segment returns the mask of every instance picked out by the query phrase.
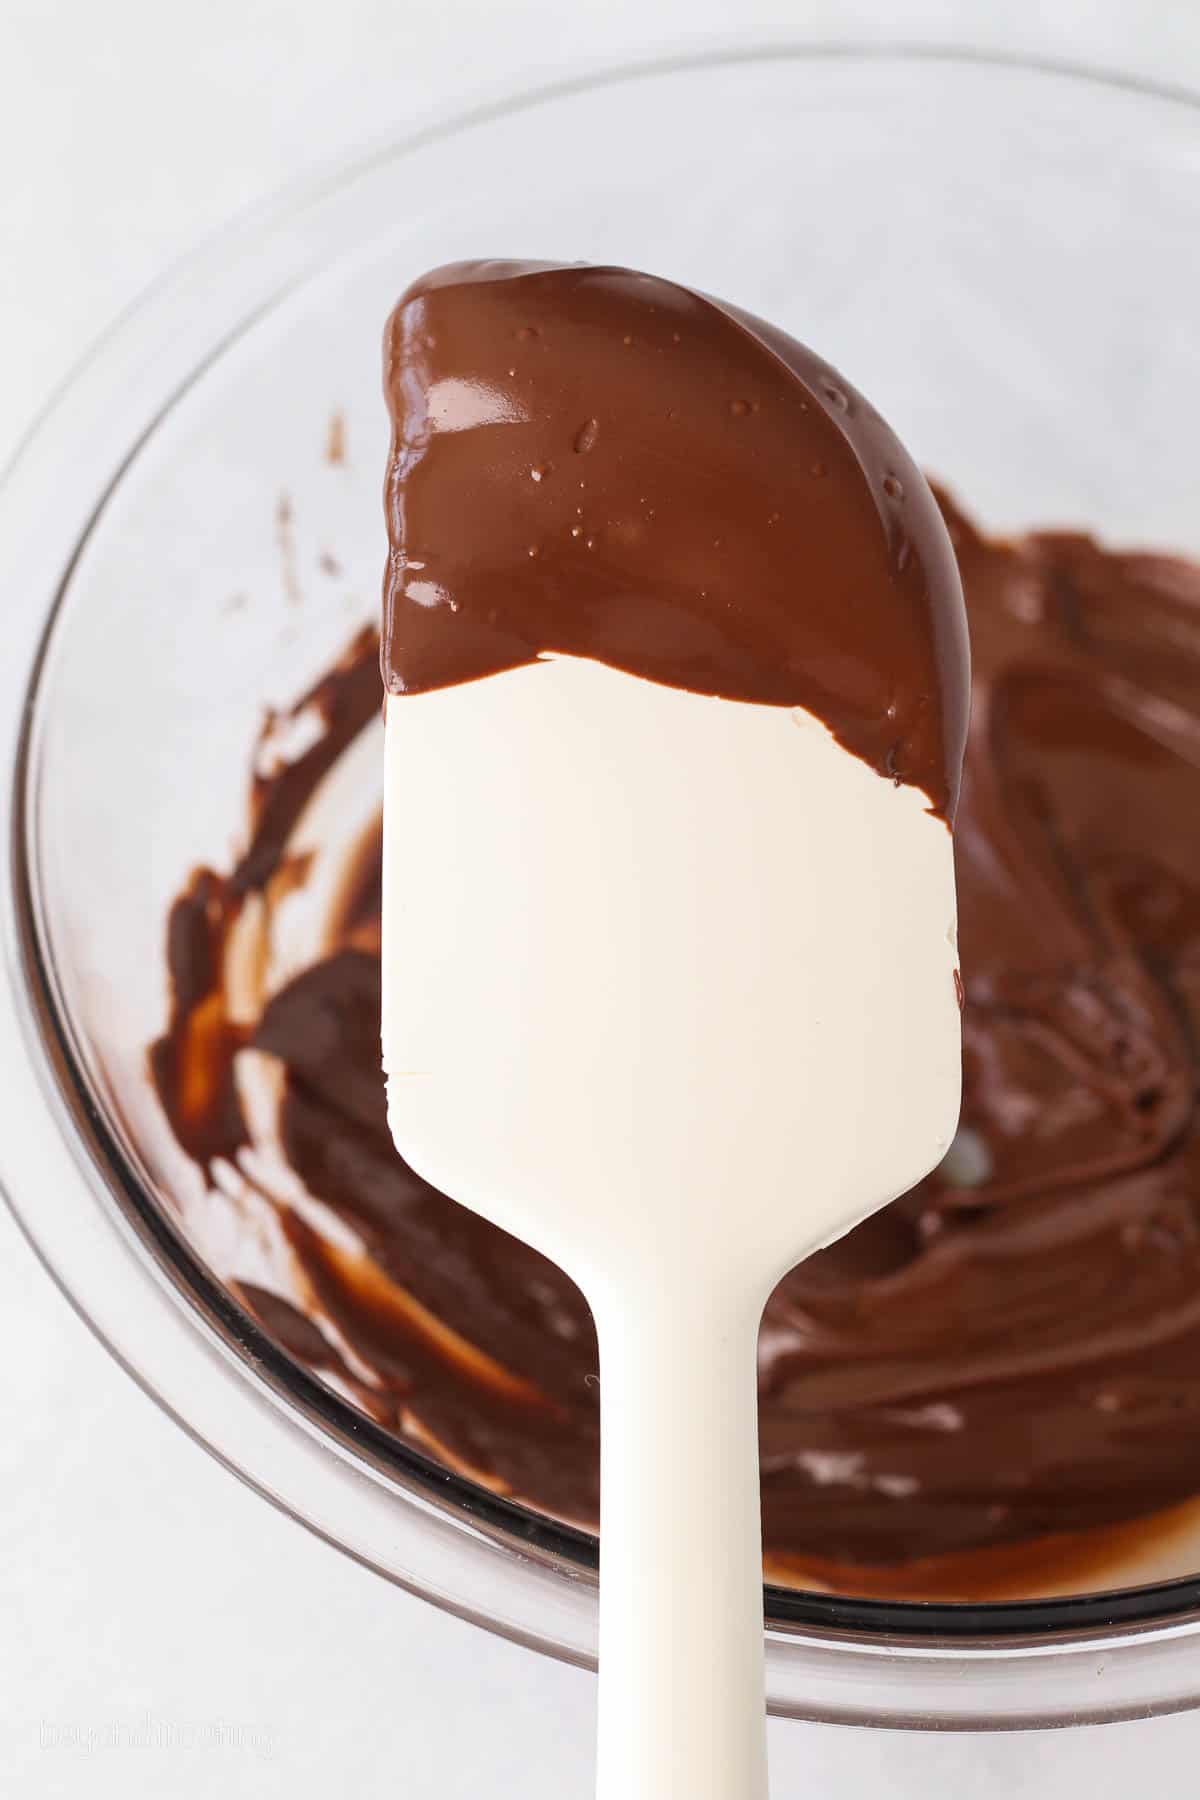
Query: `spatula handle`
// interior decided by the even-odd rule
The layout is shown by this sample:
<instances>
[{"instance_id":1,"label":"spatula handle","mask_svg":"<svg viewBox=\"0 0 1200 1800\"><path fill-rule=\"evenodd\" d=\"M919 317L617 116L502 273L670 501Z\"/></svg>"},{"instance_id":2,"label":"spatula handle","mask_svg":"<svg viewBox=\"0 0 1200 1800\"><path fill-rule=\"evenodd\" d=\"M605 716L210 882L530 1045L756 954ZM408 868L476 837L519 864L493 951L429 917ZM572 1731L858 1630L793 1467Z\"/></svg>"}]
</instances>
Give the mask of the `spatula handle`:
<instances>
[{"instance_id":1,"label":"spatula handle","mask_svg":"<svg viewBox=\"0 0 1200 1800\"><path fill-rule=\"evenodd\" d=\"M732 1306L727 1295L711 1301L702 1288L684 1300L660 1292L656 1304L597 1306L601 1364L602 1444L598 1800L766 1800L766 1779L761 1528L757 1422L756 1345L761 1308L756 1302Z\"/></svg>"}]
</instances>

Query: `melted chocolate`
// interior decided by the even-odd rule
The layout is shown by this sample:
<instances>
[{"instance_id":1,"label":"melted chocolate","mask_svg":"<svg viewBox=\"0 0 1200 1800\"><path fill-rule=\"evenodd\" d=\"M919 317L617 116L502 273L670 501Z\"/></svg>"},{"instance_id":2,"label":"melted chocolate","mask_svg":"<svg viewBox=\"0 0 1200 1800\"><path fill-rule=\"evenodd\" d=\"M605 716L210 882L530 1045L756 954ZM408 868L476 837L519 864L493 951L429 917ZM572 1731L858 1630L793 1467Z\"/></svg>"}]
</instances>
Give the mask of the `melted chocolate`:
<instances>
[{"instance_id":1,"label":"melted chocolate","mask_svg":"<svg viewBox=\"0 0 1200 1800\"><path fill-rule=\"evenodd\" d=\"M385 336L385 387L394 426L386 498L390 540L382 663L388 691L409 694L502 671L557 652L589 657L681 689L813 711L846 747L898 781L916 783L947 817L954 808L966 722L967 646L954 556L928 485L884 420L833 368L776 328L725 304L660 279L618 268L490 262L454 264L421 278L398 303Z\"/></svg>"},{"instance_id":2,"label":"melted chocolate","mask_svg":"<svg viewBox=\"0 0 1200 1800\"><path fill-rule=\"evenodd\" d=\"M1012 543L989 542L944 502L966 587L974 644L974 710L956 838L966 999L964 1130L942 1171L782 1281L766 1312L760 1346L764 1530L772 1572L848 1590L979 1597L1047 1577L1087 1581L1087 1554L1127 1543L1128 1525L1200 1491L1200 1117L1196 1102L1200 969L1200 569L1166 557L1109 554L1084 537L1050 532ZM239 1045L265 1053L284 1076L281 1130L289 1165L342 1229L323 1233L282 1198L273 1202L285 1245L271 1287L242 1285L243 1298L282 1345L384 1423L441 1459L552 1514L595 1520L598 1431L595 1342L584 1300L557 1268L423 1183L397 1159L387 1131L378 1044L378 832L357 848L331 914L328 951L266 1003L255 1025L231 1025L223 978L229 930L252 894L271 905L289 866L291 826L345 744L376 717L375 642L366 636L313 696L328 733L295 763L256 785L251 842L232 876L200 871L174 910L168 941L175 1004L169 1032L152 1053L161 1095L179 1140L202 1165L240 1157L252 1133L238 1095Z\"/></svg>"}]
</instances>

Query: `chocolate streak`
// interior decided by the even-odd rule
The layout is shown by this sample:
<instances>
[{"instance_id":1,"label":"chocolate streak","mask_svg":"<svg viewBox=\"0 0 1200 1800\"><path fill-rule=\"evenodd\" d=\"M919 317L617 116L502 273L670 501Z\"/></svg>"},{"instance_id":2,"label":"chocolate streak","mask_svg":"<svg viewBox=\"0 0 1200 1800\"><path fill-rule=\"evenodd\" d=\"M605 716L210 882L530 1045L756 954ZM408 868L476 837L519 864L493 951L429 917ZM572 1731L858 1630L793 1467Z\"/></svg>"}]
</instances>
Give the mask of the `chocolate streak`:
<instances>
[{"instance_id":1,"label":"chocolate streak","mask_svg":"<svg viewBox=\"0 0 1200 1800\"><path fill-rule=\"evenodd\" d=\"M1200 1493L1200 1123L1196 1102L1200 978L1200 569L1161 556L1108 554L1084 537L1055 533L991 543L943 502L964 576L974 642L974 712L956 835L966 996L966 1125L944 1170L784 1280L767 1309L760 1345L764 1527L772 1569L855 1592L989 1593L1006 1558L1048 1533L1088 1533L1081 1545L1120 1540L1117 1526ZM581 1296L555 1267L424 1184L396 1158L387 1132L379 1057L379 837L362 846L334 911L327 953L272 998L255 1026L229 1025L222 966L232 919L254 894L272 904L294 822L346 742L377 716L374 638L364 637L315 694L328 733L295 764L256 784L252 840L233 876L199 872L172 914L168 945L175 1002L169 1032L152 1053L160 1093L179 1140L201 1164L238 1155L250 1135L234 1077L239 1044L269 1053L285 1076L281 1131L291 1168L362 1245L354 1255L280 1201L290 1260L275 1296L247 1288L243 1296L278 1341L396 1431L496 1488L569 1520L595 1520L598 1416L592 1324ZM1065 1567L1072 1545L1058 1536L1021 1573Z\"/></svg>"},{"instance_id":2,"label":"chocolate streak","mask_svg":"<svg viewBox=\"0 0 1200 1800\"><path fill-rule=\"evenodd\" d=\"M660 279L618 268L490 261L450 265L420 279L399 302L385 334L385 387L394 429L385 499L391 547L385 585L383 672L390 693L409 694L494 673L558 652L588 657L677 688L814 712L844 745L883 773L920 786L947 817L956 798L967 715L967 649L959 583L946 533L927 483L882 418L834 369L778 329L725 304Z\"/></svg>"}]
</instances>

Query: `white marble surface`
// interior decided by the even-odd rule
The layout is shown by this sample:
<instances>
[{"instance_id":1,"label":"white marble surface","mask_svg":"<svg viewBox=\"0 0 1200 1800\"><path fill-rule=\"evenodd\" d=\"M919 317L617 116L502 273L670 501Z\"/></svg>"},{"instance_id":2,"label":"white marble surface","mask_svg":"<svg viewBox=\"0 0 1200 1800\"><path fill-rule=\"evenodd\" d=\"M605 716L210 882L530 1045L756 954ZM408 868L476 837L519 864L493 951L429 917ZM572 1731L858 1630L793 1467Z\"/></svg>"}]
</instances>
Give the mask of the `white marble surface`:
<instances>
[{"instance_id":1,"label":"white marble surface","mask_svg":"<svg viewBox=\"0 0 1200 1800\"><path fill-rule=\"evenodd\" d=\"M194 1447L113 1366L61 1300L0 1210L0 1793L25 1800L316 1795L562 1799L589 1792L592 1680L495 1641L384 1586L276 1515ZM0 0L0 460L66 368L115 311L198 236L296 173L485 90L529 84L540 71L746 34L762 37L943 39L1038 51L1200 88L1200 10L1179 0L965 1L612 0L565 9L557 0L337 0L214 0L190 9L144 0ZM772 1725L773 1795L859 1796L1046 1795L1062 1790L1113 1800L1142 1785L1165 1797L1194 1793L1200 1715L1088 1731L993 1738L931 1737ZM4 1164L20 1165L20 1124L0 1106Z\"/></svg>"}]
</instances>

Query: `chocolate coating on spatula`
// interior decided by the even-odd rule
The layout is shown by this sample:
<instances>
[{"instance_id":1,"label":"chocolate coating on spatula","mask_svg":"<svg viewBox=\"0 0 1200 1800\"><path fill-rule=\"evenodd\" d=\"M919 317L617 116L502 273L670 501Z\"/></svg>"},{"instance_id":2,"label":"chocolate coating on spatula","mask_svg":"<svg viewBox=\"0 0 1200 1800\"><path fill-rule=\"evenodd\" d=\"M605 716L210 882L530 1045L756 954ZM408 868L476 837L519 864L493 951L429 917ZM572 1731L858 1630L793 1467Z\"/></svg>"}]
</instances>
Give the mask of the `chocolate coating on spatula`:
<instances>
[{"instance_id":1,"label":"chocolate coating on spatula","mask_svg":"<svg viewBox=\"0 0 1200 1800\"><path fill-rule=\"evenodd\" d=\"M390 694L411 694L487 676L558 653L586 657L688 691L809 711L879 773L923 789L936 812L952 816L966 727L969 670L961 591L953 551L929 487L888 424L838 372L782 331L736 308L668 281L619 268L508 262L451 264L416 281L393 312L385 338L385 387L394 429L385 501L391 546L385 583L383 671Z\"/></svg>"}]
</instances>

